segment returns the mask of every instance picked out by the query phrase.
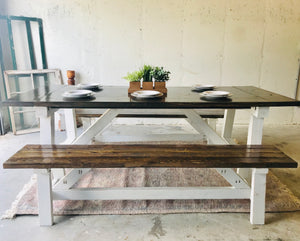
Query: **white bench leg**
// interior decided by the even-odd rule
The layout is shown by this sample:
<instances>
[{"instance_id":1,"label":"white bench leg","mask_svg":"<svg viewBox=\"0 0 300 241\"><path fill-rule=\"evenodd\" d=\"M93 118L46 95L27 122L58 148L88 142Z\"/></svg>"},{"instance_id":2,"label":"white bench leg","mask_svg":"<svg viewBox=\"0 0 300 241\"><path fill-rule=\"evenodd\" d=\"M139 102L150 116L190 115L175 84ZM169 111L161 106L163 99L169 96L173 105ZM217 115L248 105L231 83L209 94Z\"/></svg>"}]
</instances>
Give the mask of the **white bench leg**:
<instances>
[{"instance_id":1,"label":"white bench leg","mask_svg":"<svg viewBox=\"0 0 300 241\"><path fill-rule=\"evenodd\" d=\"M38 193L38 206L39 212L40 226L49 226L53 225L53 206L52 191L51 174L51 170L49 169L37 169L36 171L37 175Z\"/></svg>"},{"instance_id":2,"label":"white bench leg","mask_svg":"<svg viewBox=\"0 0 300 241\"><path fill-rule=\"evenodd\" d=\"M251 196L250 199L251 202L250 207L250 220L251 224L264 224L265 222L265 207L266 185L266 174L268 173L268 169L253 169L252 172Z\"/></svg>"}]
</instances>

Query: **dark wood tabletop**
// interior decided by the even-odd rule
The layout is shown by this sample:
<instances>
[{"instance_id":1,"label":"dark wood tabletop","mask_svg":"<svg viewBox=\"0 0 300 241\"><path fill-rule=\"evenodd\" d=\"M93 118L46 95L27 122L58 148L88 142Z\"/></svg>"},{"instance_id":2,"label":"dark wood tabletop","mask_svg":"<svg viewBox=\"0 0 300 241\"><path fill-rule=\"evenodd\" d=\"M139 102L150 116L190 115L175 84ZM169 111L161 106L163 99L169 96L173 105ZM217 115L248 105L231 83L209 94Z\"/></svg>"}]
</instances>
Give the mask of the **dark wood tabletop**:
<instances>
[{"instance_id":1,"label":"dark wood tabletop","mask_svg":"<svg viewBox=\"0 0 300 241\"><path fill-rule=\"evenodd\" d=\"M290 98L259 88L251 86L238 86L216 87L216 90L222 90L230 92L232 95L230 98L211 100L204 99L199 92L192 91L190 87L168 87L168 91L167 96L155 99L137 99L130 96L127 91L129 87L104 86L102 90L96 91L92 98L80 99L66 99L62 96L64 92L76 89L77 86L55 85L45 86L24 93L18 94L7 100L2 102L2 105L9 106L41 106L53 108L166 108L170 109L175 108L191 108L195 109L208 108L241 109L255 107L295 106L300 106L300 101Z\"/></svg>"}]
</instances>

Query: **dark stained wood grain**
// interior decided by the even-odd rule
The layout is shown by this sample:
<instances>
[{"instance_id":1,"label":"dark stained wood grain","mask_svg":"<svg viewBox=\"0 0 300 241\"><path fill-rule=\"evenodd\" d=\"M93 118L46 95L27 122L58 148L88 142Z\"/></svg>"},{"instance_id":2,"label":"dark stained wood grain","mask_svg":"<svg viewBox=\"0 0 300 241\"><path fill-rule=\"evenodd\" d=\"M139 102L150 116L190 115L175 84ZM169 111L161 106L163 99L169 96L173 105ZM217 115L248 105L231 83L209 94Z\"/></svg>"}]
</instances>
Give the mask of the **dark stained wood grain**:
<instances>
[{"instance_id":1,"label":"dark stained wood grain","mask_svg":"<svg viewBox=\"0 0 300 241\"><path fill-rule=\"evenodd\" d=\"M210 109L246 108L268 106L300 106L300 101L252 86L217 87L216 90L222 90L229 91L232 95L231 99L213 100L206 100L201 98L198 92L191 91L191 87L168 87L168 95L163 98L151 100L150 99L142 100L131 98L128 94L128 87L104 86L102 90L95 92L94 98L86 99L68 100L63 98L62 95L65 91L76 89L76 86L46 86L38 89L16 95L8 100L5 101L1 104L8 106L45 106L55 108L161 108L166 108L170 109L175 108L186 108L201 109L212 108Z\"/></svg>"},{"instance_id":2,"label":"dark stained wood grain","mask_svg":"<svg viewBox=\"0 0 300 241\"><path fill-rule=\"evenodd\" d=\"M297 163L274 146L262 145L251 146L241 145L200 145L196 144L188 145L164 144L160 145L154 144L142 144L138 145L27 145L19 151L3 164L3 168L119 168L156 167L169 167L192 168L291 168L297 168Z\"/></svg>"},{"instance_id":3,"label":"dark stained wood grain","mask_svg":"<svg viewBox=\"0 0 300 241\"><path fill-rule=\"evenodd\" d=\"M142 113L120 114L116 117L121 118L186 118L186 116L182 114L170 114L167 112L164 113L162 112L158 114ZM195 109L198 115L199 115L203 118L223 118L224 116L225 110L223 109ZM83 117L100 117L105 110L102 109L102 111L98 109L92 109L92 113L90 108L89 110L86 109L76 109L76 116Z\"/></svg>"},{"instance_id":4,"label":"dark stained wood grain","mask_svg":"<svg viewBox=\"0 0 300 241\"><path fill-rule=\"evenodd\" d=\"M119 118L188 118L184 115L176 114L120 114L116 116ZM214 113L213 111L208 112L210 113L204 114L198 114L203 118L223 118L224 116L224 110L222 113L220 112L219 111ZM97 118L101 116L101 114L76 114L77 116L82 117L89 117L89 118L93 117L97 117Z\"/></svg>"}]
</instances>

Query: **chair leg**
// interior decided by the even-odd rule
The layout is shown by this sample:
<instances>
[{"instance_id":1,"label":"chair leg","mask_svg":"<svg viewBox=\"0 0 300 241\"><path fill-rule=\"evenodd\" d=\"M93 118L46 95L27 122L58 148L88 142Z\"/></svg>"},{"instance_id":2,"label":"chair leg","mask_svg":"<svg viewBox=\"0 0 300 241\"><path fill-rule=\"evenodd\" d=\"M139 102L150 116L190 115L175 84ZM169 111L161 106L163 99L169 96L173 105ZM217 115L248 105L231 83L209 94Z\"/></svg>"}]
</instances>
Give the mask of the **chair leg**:
<instances>
[{"instance_id":1,"label":"chair leg","mask_svg":"<svg viewBox=\"0 0 300 241\"><path fill-rule=\"evenodd\" d=\"M53 225L53 208L52 189L51 174L51 170L49 169L40 169L36 170L37 175L38 191L38 204L39 212L40 226L49 226Z\"/></svg>"},{"instance_id":2,"label":"chair leg","mask_svg":"<svg viewBox=\"0 0 300 241\"><path fill-rule=\"evenodd\" d=\"M254 168L252 171L251 195L250 200L251 201L250 208L250 220L251 224L264 224L265 222L265 207L266 185L266 174L268 173L268 169L258 169Z\"/></svg>"}]
</instances>

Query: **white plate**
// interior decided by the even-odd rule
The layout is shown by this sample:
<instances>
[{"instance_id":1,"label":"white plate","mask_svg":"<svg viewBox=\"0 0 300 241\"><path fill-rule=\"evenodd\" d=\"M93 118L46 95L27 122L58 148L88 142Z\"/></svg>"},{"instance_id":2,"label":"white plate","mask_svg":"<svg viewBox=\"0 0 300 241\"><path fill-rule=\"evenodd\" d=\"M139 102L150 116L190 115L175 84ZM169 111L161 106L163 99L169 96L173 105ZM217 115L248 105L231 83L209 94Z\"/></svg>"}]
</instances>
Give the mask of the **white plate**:
<instances>
[{"instance_id":1,"label":"white plate","mask_svg":"<svg viewBox=\"0 0 300 241\"><path fill-rule=\"evenodd\" d=\"M88 90L93 89L98 89L103 88L101 87L103 86L98 83L80 83L82 84L78 84L77 87L79 89L84 89Z\"/></svg>"},{"instance_id":2,"label":"white plate","mask_svg":"<svg viewBox=\"0 0 300 241\"><path fill-rule=\"evenodd\" d=\"M140 91L136 91L136 92L131 93L131 97L132 96L136 98L142 98L146 99L153 98L159 98L163 96L163 93L159 92L159 94L153 95L140 95L137 93L135 93Z\"/></svg>"},{"instance_id":3,"label":"white plate","mask_svg":"<svg viewBox=\"0 0 300 241\"><path fill-rule=\"evenodd\" d=\"M199 85L201 84L193 86L193 90L203 91L206 90L212 90L216 87L213 85Z\"/></svg>"},{"instance_id":4,"label":"white plate","mask_svg":"<svg viewBox=\"0 0 300 241\"><path fill-rule=\"evenodd\" d=\"M152 98L158 96L160 96L162 93L158 91L147 90L144 90L140 91L136 91L132 93L136 98L137 96L143 98L141 97L148 98L146 97L150 98L148 97Z\"/></svg>"},{"instance_id":5,"label":"white plate","mask_svg":"<svg viewBox=\"0 0 300 241\"><path fill-rule=\"evenodd\" d=\"M93 95L93 92L89 90L70 90L72 91L68 91L64 92L62 96L66 98L82 98L89 97Z\"/></svg>"},{"instance_id":6,"label":"white plate","mask_svg":"<svg viewBox=\"0 0 300 241\"><path fill-rule=\"evenodd\" d=\"M231 96L232 96L229 92L225 91L204 91L206 92L202 92L200 95L208 99L226 98L230 97Z\"/></svg>"}]
</instances>

